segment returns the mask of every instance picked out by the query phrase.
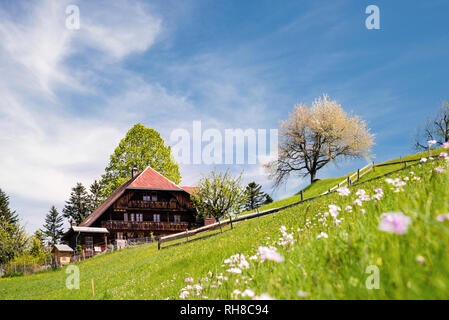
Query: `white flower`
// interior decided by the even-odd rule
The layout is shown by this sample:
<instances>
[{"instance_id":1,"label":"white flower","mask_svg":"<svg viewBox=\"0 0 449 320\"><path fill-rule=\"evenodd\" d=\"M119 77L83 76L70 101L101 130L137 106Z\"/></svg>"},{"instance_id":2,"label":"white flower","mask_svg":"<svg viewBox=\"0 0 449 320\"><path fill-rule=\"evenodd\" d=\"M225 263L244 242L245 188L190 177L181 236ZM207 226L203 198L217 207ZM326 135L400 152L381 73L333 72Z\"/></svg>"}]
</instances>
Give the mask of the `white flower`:
<instances>
[{"instance_id":1,"label":"white flower","mask_svg":"<svg viewBox=\"0 0 449 320\"><path fill-rule=\"evenodd\" d=\"M315 238L319 239L323 237L327 239L328 237L328 235L326 233L322 232Z\"/></svg>"},{"instance_id":2,"label":"white flower","mask_svg":"<svg viewBox=\"0 0 449 320\"><path fill-rule=\"evenodd\" d=\"M352 212L352 206L349 205L345 207L345 210L349 212Z\"/></svg>"},{"instance_id":3,"label":"white flower","mask_svg":"<svg viewBox=\"0 0 449 320\"><path fill-rule=\"evenodd\" d=\"M187 297L189 294L189 292L187 291L182 291L179 297L182 299L188 298Z\"/></svg>"},{"instance_id":4,"label":"white flower","mask_svg":"<svg viewBox=\"0 0 449 320\"><path fill-rule=\"evenodd\" d=\"M242 292L242 297L249 297L251 298L255 296L255 295L254 291L250 289L247 289Z\"/></svg>"},{"instance_id":5,"label":"white flower","mask_svg":"<svg viewBox=\"0 0 449 320\"><path fill-rule=\"evenodd\" d=\"M284 258L278 253L276 248L272 247L270 247L260 246L258 249L258 254L261 262L264 262L265 260L269 260L277 262L281 262L284 261Z\"/></svg>"},{"instance_id":6,"label":"white flower","mask_svg":"<svg viewBox=\"0 0 449 320\"><path fill-rule=\"evenodd\" d=\"M338 192L340 196L347 196L351 193L350 192L349 188L345 187L341 187L337 189L337 193Z\"/></svg>"},{"instance_id":7,"label":"white flower","mask_svg":"<svg viewBox=\"0 0 449 320\"><path fill-rule=\"evenodd\" d=\"M266 293L264 293L259 296L257 296L253 297L253 300L277 300Z\"/></svg>"},{"instance_id":8,"label":"white flower","mask_svg":"<svg viewBox=\"0 0 449 320\"><path fill-rule=\"evenodd\" d=\"M297 295L300 297L308 297L309 295L309 293L304 291L301 291L301 290L297 292Z\"/></svg>"},{"instance_id":9,"label":"white flower","mask_svg":"<svg viewBox=\"0 0 449 320\"><path fill-rule=\"evenodd\" d=\"M241 269L237 268L231 268L226 270L227 272L239 274L242 273Z\"/></svg>"}]
</instances>

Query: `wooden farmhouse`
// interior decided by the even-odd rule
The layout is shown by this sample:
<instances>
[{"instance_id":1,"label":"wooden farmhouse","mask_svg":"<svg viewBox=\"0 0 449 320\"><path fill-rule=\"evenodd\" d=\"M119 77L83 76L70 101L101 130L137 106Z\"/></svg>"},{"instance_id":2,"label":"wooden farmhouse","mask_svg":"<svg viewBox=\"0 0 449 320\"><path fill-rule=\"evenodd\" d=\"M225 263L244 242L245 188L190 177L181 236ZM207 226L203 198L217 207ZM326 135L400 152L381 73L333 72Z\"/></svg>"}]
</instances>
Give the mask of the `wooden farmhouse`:
<instances>
[{"instance_id":1,"label":"wooden farmhouse","mask_svg":"<svg viewBox=\"0 0 449 320\"><path fill-rule=\"evenodd\" d=\"M196 187L180 187L150 167L139 173L134 169L131 175L131 179L127 181L116 190L94 211L78 226L72 226L64 238L74 249L77 244L81 245L84 251L93 252L106 250L108 244L112 243L119 245L128 239L139 239L149 237L156 237L180 232L198 227L211 222L209 219L197 218L196 211L193 207L190 198L190 194Z\"/></svg>"}]
</instances>

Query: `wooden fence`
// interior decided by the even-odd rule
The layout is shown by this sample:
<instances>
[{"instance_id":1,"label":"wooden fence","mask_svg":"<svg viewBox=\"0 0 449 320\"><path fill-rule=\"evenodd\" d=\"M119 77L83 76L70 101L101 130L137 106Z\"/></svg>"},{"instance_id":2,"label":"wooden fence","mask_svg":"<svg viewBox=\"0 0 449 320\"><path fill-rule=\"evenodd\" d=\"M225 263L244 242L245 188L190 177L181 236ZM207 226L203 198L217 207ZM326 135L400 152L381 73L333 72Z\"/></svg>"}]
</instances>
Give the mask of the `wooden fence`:
<instances>
[{"instance_id":1,"label":"wooden fence","mask_svg":"<svg viewBox=\"0 0 449 320\"><path fill-rule=\"evenodd\" d=\"M222 230L224 226L231 225L231 229L233 228L233 224L239 222L256 218L283 210L300 204L309 201L316 199L334 192L340 187L347 183L349 186L361 184L380 179L384 177L403 170L417 164L408 165L411 163L417 162L421 160L421 159L414 159L405 161L391 162L380 164L375 164L372 162L366 166L358 170L341 182L327 191L319 195L305 199L304 196L303 191L300 192L301 200L297 202L280 207L243 215L228 219L195 229L183 232L161 237L158 240L158 250L164 249L161 244L181 239L186 239L186 241L180 242L168 246L178 245L192 241L191 237L198 234L220 229ZM371 171L375 171L375 167L380 167L393 165L397 165L399 164L403 165L403 167L397 170L385 174L372 179L357 183L360 178ZM216 235L220 233L215 233L204 237L193 239L197 240Z\"/></svg>"}]
</instances>

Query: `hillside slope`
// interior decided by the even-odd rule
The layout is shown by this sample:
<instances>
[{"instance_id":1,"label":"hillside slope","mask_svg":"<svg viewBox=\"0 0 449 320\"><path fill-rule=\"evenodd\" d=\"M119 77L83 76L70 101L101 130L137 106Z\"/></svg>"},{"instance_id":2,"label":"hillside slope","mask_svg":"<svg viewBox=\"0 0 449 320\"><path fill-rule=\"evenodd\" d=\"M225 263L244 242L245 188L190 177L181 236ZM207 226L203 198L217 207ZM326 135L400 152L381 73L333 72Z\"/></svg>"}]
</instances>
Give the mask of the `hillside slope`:
<instances>
[{"instance_id":1,"label":"hillside slope","mask_svg":"<svg viewBox=\"0 0 449 320\"><path fill-rule=\"evenodd\" d=\"M160 251L153 244L102 255L76 264L80 270L80 290L66 289L66 268L22 277L0 279L0 299L92 299L91 279L95 280L95 299L163 299L196 298L213 299L248 298L253 295L283 299L397 299L449 299L449 255L446 249L449 244L449 221L442 215L449 212L449 176L446 160L438 160L396 173L391 178L399 179L389 183L382 179L352 188L349 197L335 193L268 216L237 224L234 230L213 237ZM403 221L411 220L402 235L379 230L382 213L400 211L407 217ZM370 199L361 201L361 206L354 204L356 190L364 188ZM367 289L366 282L372 283L371 272L378 272L378 289ZM329 205L340 206L337 218L324 214L330 211ZM382 197L372 198L378 188L383 188ZM226 260L236 254L241 254L234 262ZM185 283L185 278L192 278L192 282ZM344 208L352 205L352 212ZM267 247L275 246L276 252ZM437 173L434 168L443 168ZM239 292L245 292L244 298Z\"/></svg>"}]
</instances>

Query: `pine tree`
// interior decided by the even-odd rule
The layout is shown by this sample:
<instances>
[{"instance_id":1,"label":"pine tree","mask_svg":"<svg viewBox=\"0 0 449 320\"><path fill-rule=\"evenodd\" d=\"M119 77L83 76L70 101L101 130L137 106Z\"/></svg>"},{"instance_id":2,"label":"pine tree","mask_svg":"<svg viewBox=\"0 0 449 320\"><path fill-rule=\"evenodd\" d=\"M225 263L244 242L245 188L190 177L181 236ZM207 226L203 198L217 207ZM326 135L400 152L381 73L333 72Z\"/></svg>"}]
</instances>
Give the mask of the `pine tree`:
<instances>
[{"instance_id":1,"label":"pine tree","mask_svg":"<svg viewBox=\"0 0 449 320\"><path fill-rule=\"evenodd\" d=\"M7 196L0 188L0 219L1 219L8 224L10 224L14 225L18 223L18 217L15 211L12 211L9 207L9 196Z\"/></svg>"},{"instance_id":2,"label":"pine tree","mask_svg":"<svg viewBox=\"0 0 449 320\"><path fill-rule=\"evenodd\" d=\"M259 207L264 203L265 197L265 193L261 191L262 186L254 182L250 182L246 188L247 198L245 205L245 206L247 210L253 210Z\"/></svg>"},{"instance_id":3,"label":"pine tree","mask_svg":"<svg viewBox=\"0 0 449 320\"><path fill-rule=\"evenodd\" d=\"M63 210L63 217L68 219L70 223L72 219L79 225L87 216L90 212L90 199L88 194L85 188L81 183L77 183L75 187L73 187L71 193L70 198L67 202Z\"/></svg>"},{"instance_id":4,"label":"pine tree","mask_svg":"<svg viewBox=\"0 0 449 320\"><path fill-rule=\"evenodd\" d=\"M272 197L268 194L266 194L264 204L269 204L273 202L273 201Z\"/></svg>"},{"instance_id":5,"label":"pine tree","mask_svg":"<svg viewBox=\"0 0 449 320\"><path fill-rule=\"evenodd\" d=\"M96 179L91 185L90 187L89 204L89 209L90 213L94 211L103 201L104 200L103 195L102 197L103 191L101 185Z\"/></svg>"},{"instance_id":6,"label":"pine tree","mask_svg":"<svg viewBox=\"0 0 449 320\"><path fill-rule=\"evenodd\" d=\"M55 206L52 206L49 212L46 216L45 220L44 229L44 233L50 246L54 246L55 244L59 244L63 234L63 219L60 215Z\"/></svg>"}]
</instances>

